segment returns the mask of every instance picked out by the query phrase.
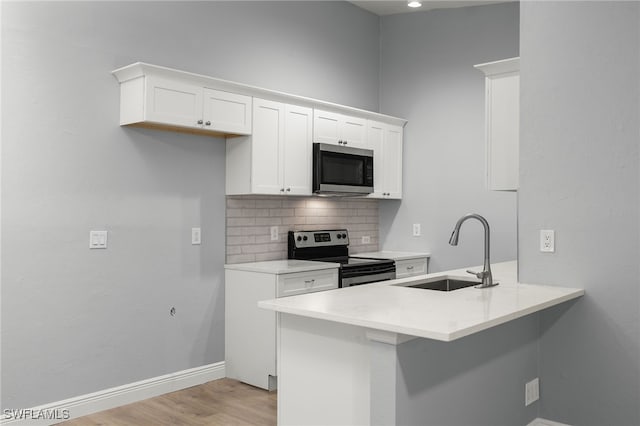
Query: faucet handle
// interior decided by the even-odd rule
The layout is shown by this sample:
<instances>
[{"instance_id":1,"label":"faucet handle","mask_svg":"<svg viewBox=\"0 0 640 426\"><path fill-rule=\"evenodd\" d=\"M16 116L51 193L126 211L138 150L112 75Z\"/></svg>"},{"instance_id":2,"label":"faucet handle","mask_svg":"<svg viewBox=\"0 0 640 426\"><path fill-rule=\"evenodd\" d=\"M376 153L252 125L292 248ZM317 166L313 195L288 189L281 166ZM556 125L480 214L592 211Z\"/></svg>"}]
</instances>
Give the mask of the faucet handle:
<instances>
[{"instance_id":1,"label":"faucet handle","mask_svg":"<svg viewBox=\"0 0 640 426\"><path fill-rule=\"evenodd\" d=\"M483 271L479 272L475 272L470 270L466 270L467 273L474 275L479 279L481 280L484 278L485 274L485 272Z\"/></svg>"}]
</instances>

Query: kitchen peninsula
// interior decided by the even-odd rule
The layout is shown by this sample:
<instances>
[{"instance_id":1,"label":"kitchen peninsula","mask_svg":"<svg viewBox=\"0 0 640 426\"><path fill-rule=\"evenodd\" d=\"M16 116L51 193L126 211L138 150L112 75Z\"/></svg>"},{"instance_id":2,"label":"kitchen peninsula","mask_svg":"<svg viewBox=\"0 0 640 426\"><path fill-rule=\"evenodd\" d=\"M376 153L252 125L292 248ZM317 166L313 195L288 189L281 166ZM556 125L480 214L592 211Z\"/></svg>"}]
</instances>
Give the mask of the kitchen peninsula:
<instances>
[{"instance_id":1,"label":"kitchen peninsula","mask_svg":"<svg viewBox=\"0 0 640 426\"><path fill-rule=\"evenodd\" d=\"M472 421L476 424L526 424L536 416L522 407L522 390L527 379L519 365L511 365L509 354L536 342L523 341L507 322L523 321L537 328L536 317L528 314L583 296L584 290L517 283L516 262L493 264L494 277L500 284L494 288L477 289L472 286L448 292L406 287L413 283L446 276L469 279L464 269L260 302L258 306L279 312L278 345L278 421L280 425L323 424L384 425L407 424L445 425ZM462 391L476 396L477 406L460 410L475 416L464 420L457 416L455 399L447 397ZM509 378L498 386L490 373L469 382L469 376L485 369ZM497 399L505 405L504 412L482 408L489 399ZM519 409L509 409L509 404L518 405Z\"/></svg>"}]
</instances>

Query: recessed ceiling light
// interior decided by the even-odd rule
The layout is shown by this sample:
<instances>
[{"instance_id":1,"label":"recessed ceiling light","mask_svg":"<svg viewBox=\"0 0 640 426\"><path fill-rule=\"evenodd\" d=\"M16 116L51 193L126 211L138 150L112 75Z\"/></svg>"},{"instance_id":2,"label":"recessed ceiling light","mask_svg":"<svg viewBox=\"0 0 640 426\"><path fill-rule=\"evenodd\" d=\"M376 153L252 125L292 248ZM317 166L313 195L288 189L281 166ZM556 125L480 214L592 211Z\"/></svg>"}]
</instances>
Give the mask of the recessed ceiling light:
<instances>
[{"instance_id":1,"label":"recessed ceiling light","mask_svg":"<svg viewBox=\"0 0 640 426\"><path fill-rule=\"evenodd\" d=\"M419 1L409 1L407 5L412 8L417 8L422 6L422 3Z\"/></svg>"}]
</instances>

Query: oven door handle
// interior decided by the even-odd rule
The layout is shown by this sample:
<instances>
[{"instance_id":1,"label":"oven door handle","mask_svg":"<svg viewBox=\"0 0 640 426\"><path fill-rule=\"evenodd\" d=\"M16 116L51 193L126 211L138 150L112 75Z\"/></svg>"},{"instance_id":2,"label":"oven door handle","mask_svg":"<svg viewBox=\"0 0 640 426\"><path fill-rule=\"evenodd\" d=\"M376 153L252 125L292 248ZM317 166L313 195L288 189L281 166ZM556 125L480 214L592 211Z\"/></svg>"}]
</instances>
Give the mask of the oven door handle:
<instances>
[{"instance_id":1,"label":"oven door handle","mask_svg":"<svg viewBox=\"0 0 640 426\"><path fill-rule=\"evenodd\" d=\"M360 276L374 276L379 274L381 275L385 273L395 273L396 269L395 265L396 264L392 263L386 266L379 266L379 265L367 267L368 268L362 267L355 269L342 269L342 276L348 278Z\"/></svg>"},{"instance_id":2,"label":"oven door handle","mask_svg":"<svg viewBox=\"0 0 640 426\"><path fill-rule=\"evenodd\" d=\"M343 278L341 282L342 287L348 287L356 285L372 283L374 282L392 280L396 278L396 274L394 269L394 271L376 274L372 274L363 276L359 276L347 278Z\"/></svg>"}]
</instances>

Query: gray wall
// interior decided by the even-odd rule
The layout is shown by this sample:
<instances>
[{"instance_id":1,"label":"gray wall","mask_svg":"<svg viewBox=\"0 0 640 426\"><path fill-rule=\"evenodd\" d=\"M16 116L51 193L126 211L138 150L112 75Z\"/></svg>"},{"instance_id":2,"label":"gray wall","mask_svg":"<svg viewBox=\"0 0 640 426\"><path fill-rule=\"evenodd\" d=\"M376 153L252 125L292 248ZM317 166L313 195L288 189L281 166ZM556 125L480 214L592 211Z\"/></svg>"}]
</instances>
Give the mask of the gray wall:
<instances>
[{"instance_id":1,"label":"gray wall","mask_svg":"<svg viewBox=\"0 0 640 426\"><path fill-rule=\"evenodd\" d=\"M368 109L378 109L378 18L347 3L147 2L3 3L2 16L2 326L2 408L20 408L46 403L224 359L224 310L223 271L225 238L224 143L222 139L118 127L119 88L109 71L139 60ZM109 230L108 250L88 250L89 229ZM190 245L190 227L202 226L203 246ZM172 305L178 312L174 318L168 314Z\"/></svg>"},{"instance_id":2,"label":"gray wall","mask_svg":"<svg viewBox=\"0 0 640 426\"><path fill-rule=\"evenodd\" d=\"M524 407L524 384L536 377L538 361L538 336L539 324L537 315L531 315L452 342L443 342L426 339L415 339L397 347L398 360L396 425L478 426L525 426L537 417L538 408L536 404Z\"/></svg>"},{"instance_id":3,"label":"gray wall","mask_svg":"<svg viewBox=\"0 0 640 426\"><path fill-rule=\"evenodd\" d=\"M384 249L431 251L432 255L430 266L432 272L482 263L482 226L474 221L463 225L459 247L448 246L448 239L457 219L466 213L474 211L486 217L492 228L492 261L516 259L516 194L512 192L491 192L486 189L485 180L484 103L484 75L473 68L475 64L518 56L519 24L519 3L431 11L389 16L381 18L381 85L380 98L381 112L409 119L404 135L403 200L380 203L380 242ZM412 237L412 223L422 223L422 237Z\"/></svg>"},{"instance_id":4,"label":"gray wall","mask_svg":"<svg viewBox=\"0 0 640 426\"><path fill-rule=\"evenodd\" d=\"M640 3L633 2L521 2L521 125L519 219L520 280L527 282L586 288L586 296L574 304L558 307L542 314L540 343L541 417L574 425L640 425L640 257L639 174L640 82ZM557 251L553 254L538 253L538 233L540 229L555 229Z\"/></svg>"}]
</instances>

